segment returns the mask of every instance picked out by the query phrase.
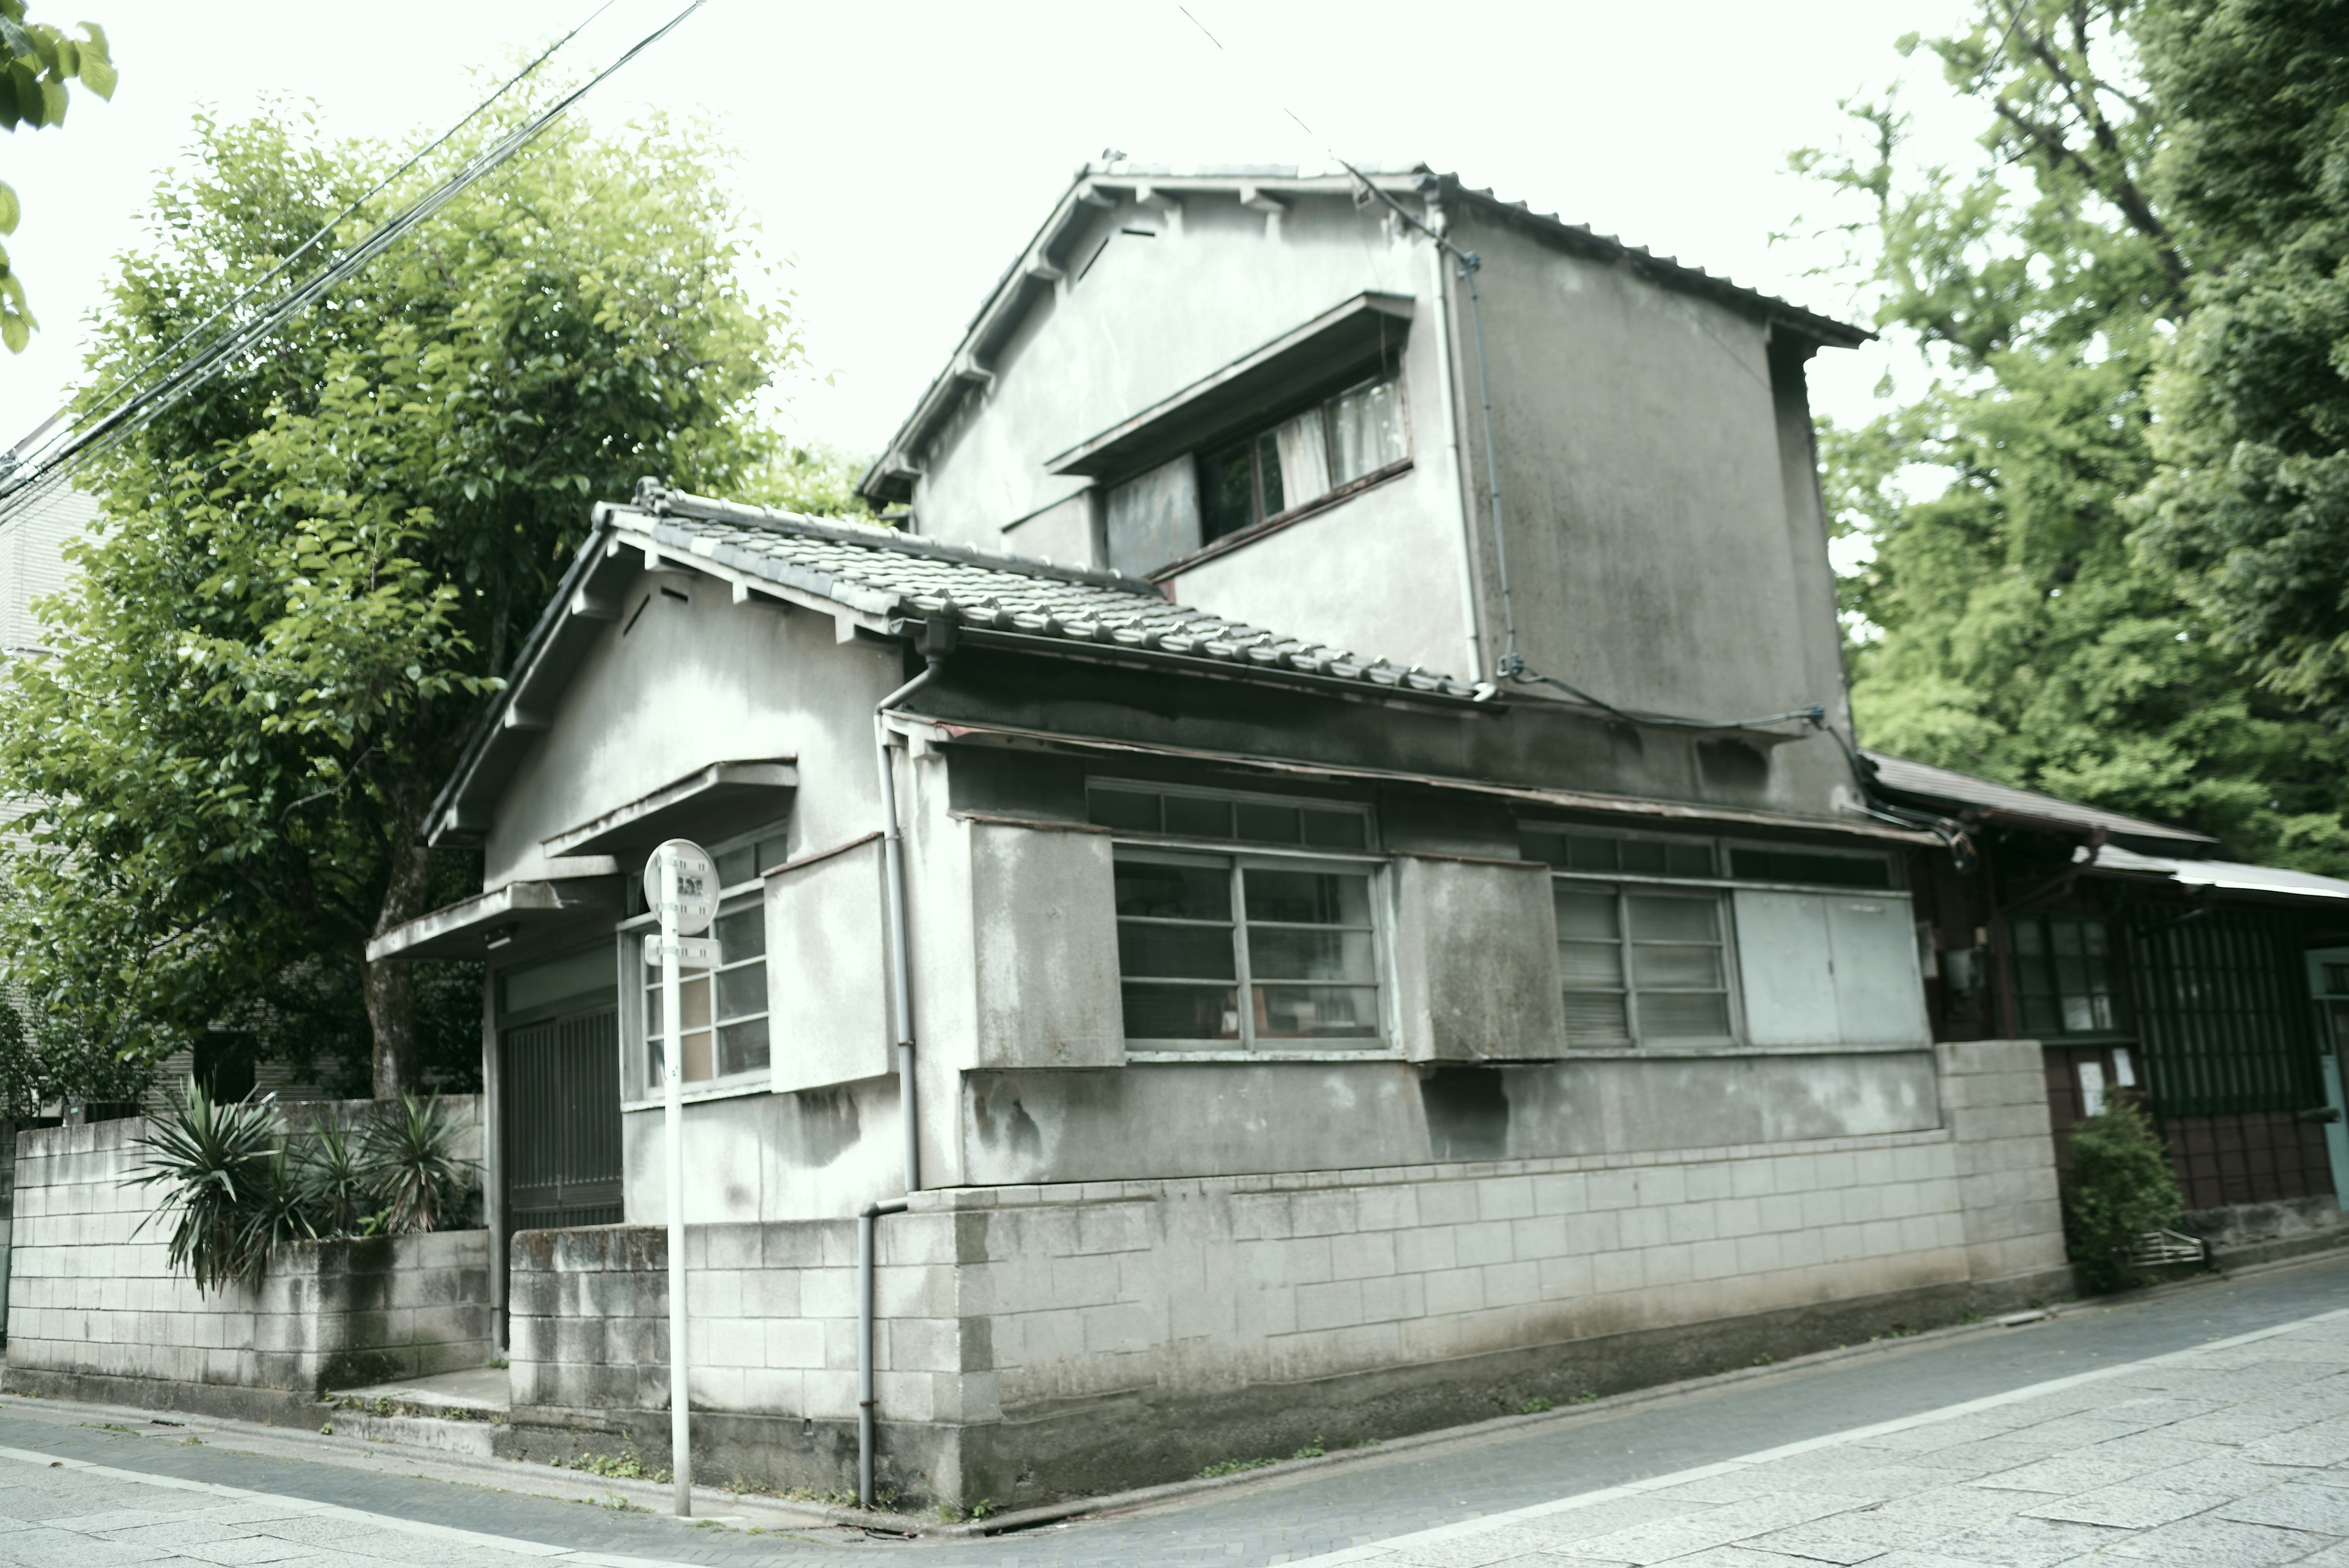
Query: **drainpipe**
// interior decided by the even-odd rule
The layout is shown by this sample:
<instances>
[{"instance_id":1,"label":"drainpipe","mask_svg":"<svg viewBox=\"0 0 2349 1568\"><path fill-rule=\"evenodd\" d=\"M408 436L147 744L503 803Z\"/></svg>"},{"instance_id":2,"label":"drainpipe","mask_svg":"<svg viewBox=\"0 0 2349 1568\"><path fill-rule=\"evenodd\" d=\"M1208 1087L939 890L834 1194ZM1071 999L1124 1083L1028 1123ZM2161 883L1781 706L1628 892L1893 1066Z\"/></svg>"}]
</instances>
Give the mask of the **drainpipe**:
<instances>
[{"instance_id":1,"label":"drainpipe","mask_svg":"<svg viewBox=\"0 0 2349 1568\"><path fill-rule=\"evenodd\" d=\"M919 645L926 664L923 672L880 701L874 708L875 758L884 819L885 891L890 969L890 1023L895 1041L904 1139L904 1187L908 1195L920 1189L914 1037L907 938L907 891L896 788L885 714L936 678L956 641L956 625L943 610L926 620ZM873 1507L873 1456L875 1400L874 1365L874 1262L876 1220L880 1215L904 1211L905 1199L869 1203L859 1213L858 1245L859 1298L858 1376L859 1422L858 1492L860 1507Z\"/></svg>"},{"instance_id":2,"label":"drainpipe","mask_svg":"<svg viewBox=\"0 0 2349 1568\"><path fill-rule=\"evenodd\" d=\"M860 1507L872 1508L874 1498L873 1456L875 1405L874 1357L875 1221L879 1215L902 1212L908 1207L905 1199L895 1199L868 1204L861 1210L858 1221L859 1359L858 1371L858 1495Z\"/></svg>"}]
</instances>

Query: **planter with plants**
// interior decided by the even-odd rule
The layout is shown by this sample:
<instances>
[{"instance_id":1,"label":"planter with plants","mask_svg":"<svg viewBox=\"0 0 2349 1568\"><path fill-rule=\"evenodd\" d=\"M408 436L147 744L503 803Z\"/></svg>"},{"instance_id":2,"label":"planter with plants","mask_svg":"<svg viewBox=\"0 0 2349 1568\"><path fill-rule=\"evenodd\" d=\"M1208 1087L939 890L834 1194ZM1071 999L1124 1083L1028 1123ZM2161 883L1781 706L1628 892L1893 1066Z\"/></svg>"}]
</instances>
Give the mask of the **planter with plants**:
<instances>
[{"instance_id":1,"label":"planter with plants","mask_svg":"<svg viewBox=\"0 0 2349 1568\"><path fill-rule=\"evenodd\" d=\"M464 1213L473 1182L473 1166L455 1152L460 1131L438 1099L404 1095L356 1119L330 1113L304 1128L288 1129L270 1098L220 1102L191 1080L135 1146L145 1151L144 1168L134 1183L162 1188L162 1201L152 1219L169 1225L169 1264L190 1274L201 1293L257 1284L278 1251L288 1242L419 1234L446 1229Z\"/></svg>"}]
</instances>

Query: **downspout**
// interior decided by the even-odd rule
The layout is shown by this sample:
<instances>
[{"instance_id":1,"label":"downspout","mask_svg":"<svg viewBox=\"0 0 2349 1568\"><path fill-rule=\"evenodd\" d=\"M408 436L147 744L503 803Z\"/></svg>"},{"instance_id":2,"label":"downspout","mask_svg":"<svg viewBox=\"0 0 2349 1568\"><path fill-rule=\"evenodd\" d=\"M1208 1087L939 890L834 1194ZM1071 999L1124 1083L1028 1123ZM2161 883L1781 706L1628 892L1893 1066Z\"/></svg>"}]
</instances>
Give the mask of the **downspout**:
<instances>
[{"instance_id":1,"label":"downspout","mask_svg":"<svg viewBox=\"0 0 2349 1568\"><path fill-rule=\"evenodd\" d=\"M903 1130L904 1188L907 1196L920 1189L914 1033L907 936L907 888L895 774L885 715L936 678L956 641L957 625L942 611L925 620L919 646L926 661L925 670L878 701L874 711L875 758L884 819L885 898L889 970L890 1025L895 1043ZM880 1215L904 1211L908 1202L903 1198L866 1204L858 1218L858 1498L861 1508L874 1506L873 1461L875 1400L874 1360L875 1221Z\"/></svg>"}]
</instances>

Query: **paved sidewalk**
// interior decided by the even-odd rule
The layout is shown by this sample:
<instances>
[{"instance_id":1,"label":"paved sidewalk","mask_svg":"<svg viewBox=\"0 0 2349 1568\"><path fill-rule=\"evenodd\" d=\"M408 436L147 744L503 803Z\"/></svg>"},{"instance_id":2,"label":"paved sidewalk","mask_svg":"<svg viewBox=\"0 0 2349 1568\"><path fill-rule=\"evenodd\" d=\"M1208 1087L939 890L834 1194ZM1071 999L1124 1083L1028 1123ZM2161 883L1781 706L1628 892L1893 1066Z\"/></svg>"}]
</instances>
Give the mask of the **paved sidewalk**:
<instances>
[{"instance_id":1,"label":"paved sidewalk","mask_svg":"<svg viewBox=\"0 0 2349 1568\"><path fill-rule=\"evenodd\" d=\"M1615 1410L1557 1414L1493 1431L1323 1465L1143 1511L988 1539L884 1542L820 1526L740 1530L532 1494L559 1474L487 1460L469 1466L308 1433L187 1419L184 1427L64 1401L0 1397L0 1568L523 1568L532 1562L809 1568L895 1557L926 1568L1152 1568L1358 1562L1420 1568L1575 1568L1575 1564L1667 1562L1701 1568L1816 1568L1824 1562L1916 1568L2065 1563L2246 1564L2300 1560L2348 1567L2349 1391L2349 1259L2329 1259L2071 1312L2048 1324L1903 1345L1826 1366L1786 1369ZM2139 1510L2127 1516L2070 1517L2106 1505Z\"/></svg>"},{"instance_id":2,"label":"paved sidewalk","mask_svg":"<svg viewBox=\"0 0 2349 1568\"><path fill-rule=\"evenodd\" d=\"M1604 1568L1669 1563L1680 1568L1798 1568L1823 1563L1891 1568L2033 1568L2120 1563L2195 1568L2293 1563L2349 1564L2349 1308L2323 1316L2120 1367L2097 1370L1913 1417L1307 1560L1309 1568L1375 1563L1402 1568Z\"/></svg>"}]
</instances>

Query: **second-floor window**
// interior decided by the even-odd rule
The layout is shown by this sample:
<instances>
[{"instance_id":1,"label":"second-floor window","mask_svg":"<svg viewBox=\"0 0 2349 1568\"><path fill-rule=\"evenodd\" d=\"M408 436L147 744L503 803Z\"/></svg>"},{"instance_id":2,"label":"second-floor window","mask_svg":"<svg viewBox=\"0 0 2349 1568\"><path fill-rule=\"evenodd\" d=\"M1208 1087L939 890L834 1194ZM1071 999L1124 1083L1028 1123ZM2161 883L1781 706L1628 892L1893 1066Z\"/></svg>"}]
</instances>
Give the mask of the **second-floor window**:
<instances>
[{"instance_id":1,"label":"second-floor window","mask_svg":"<svg viewBox=\"0 0 2349 1568\"><path fill-rule=\"evenodd\" d=\"M1361 383L1279 422L1203 454L1199 460L1198 488L1202 543L1211 542L1308 504L1338 488L1400 463L1409 453L1400 385L1388 376Z\"/></svg>"}]
</instances>

